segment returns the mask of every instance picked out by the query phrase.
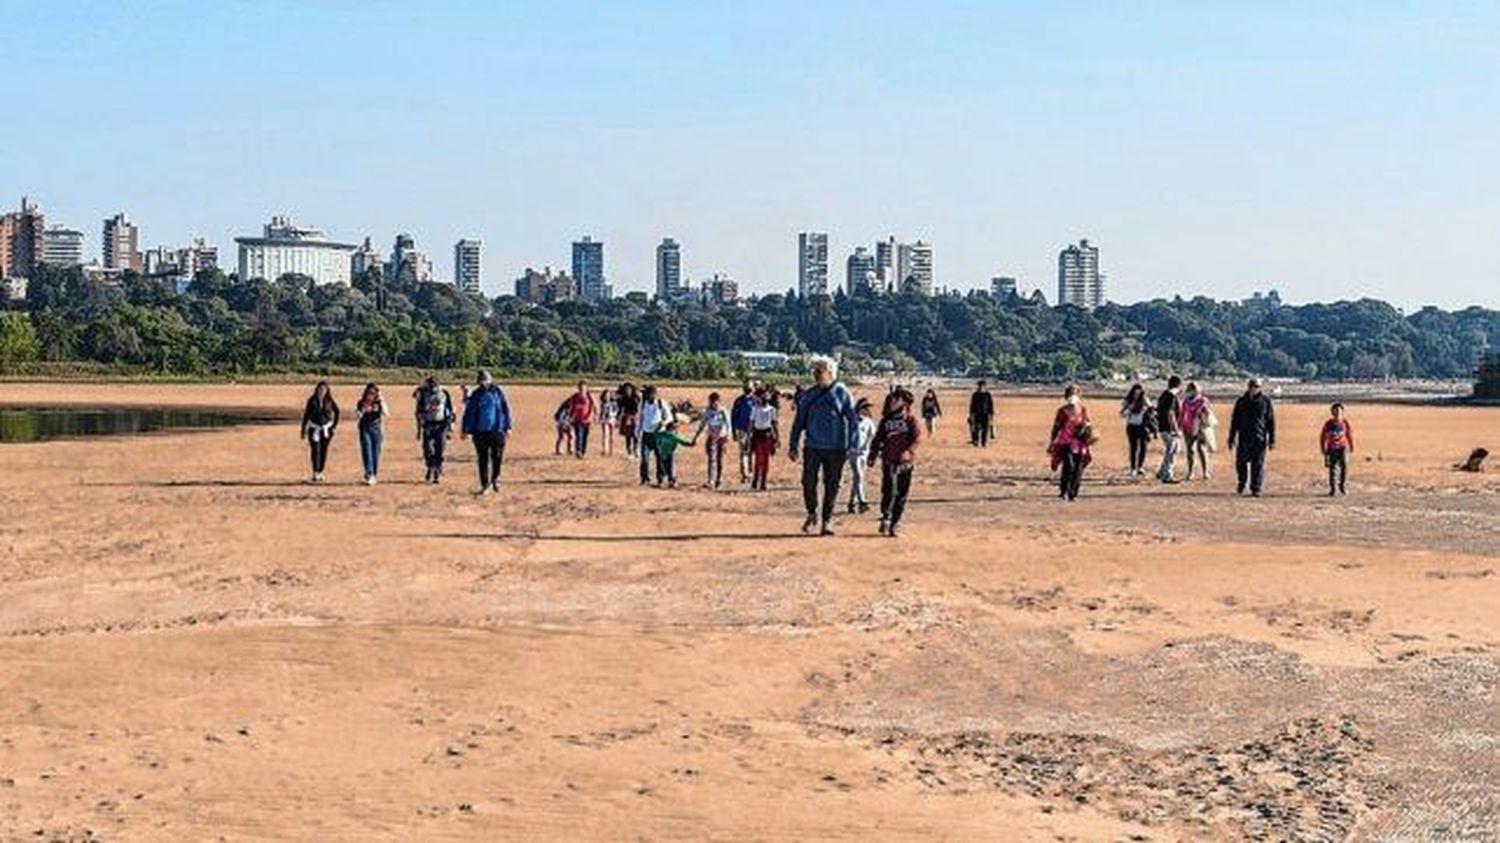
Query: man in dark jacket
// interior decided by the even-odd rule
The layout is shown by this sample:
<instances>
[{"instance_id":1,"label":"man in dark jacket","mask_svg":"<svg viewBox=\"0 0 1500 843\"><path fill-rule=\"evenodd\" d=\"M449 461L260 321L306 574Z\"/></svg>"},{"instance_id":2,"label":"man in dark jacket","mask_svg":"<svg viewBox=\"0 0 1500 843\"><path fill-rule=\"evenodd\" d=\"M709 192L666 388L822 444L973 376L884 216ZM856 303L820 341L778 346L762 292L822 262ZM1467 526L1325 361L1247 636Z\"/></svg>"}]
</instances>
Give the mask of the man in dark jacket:
<instances>
[{"instance_id":1,"label":"man in dark jacket","mask_svg":"<svg viewBox=\"0 0 1500 843\"><path fill-rule=\"evenodd\" d=\"M501 468L506 440L512 428L512 415L504 392L494 383L489 371L481 371L478 376L477 386L469 395L462 421L461 436L473 438L478 463L479 487L474 494L480 495L499 490Z\"/></svg>"},{"instance_id":2,"label":"man in dark jacket","mask_svg":"<svg viewBox=\"0 0 1500 843\"><path fill-rule=\"evenodd\" d=\"M734 440L738 448L741 483L747 483L750 477L751 457L750 439L751 429L751 413L755 404L753 382L747 380L744 384L742 394L733 401L731 412L731 429Z\"/></svg>"},{"instance_id":3,"label":"man in dark jacket","mask_svg":"<svg viewBox=\"0 0 1500 843\"><path fill-rule=\"evenodd\" d=\"M985 380L979 380L975 391L971 396L968 417L972 446L986 447L993 435L993 421L995 413L993 395L987 390Z\"/></svg>"},{"instance_id":4,"label":"man in dark jacket","mask_svg":"<svg viewBox=\"0 0 1500 843\"><path fill-rule=\"evenodd\" d=\"M1275 414L1271 399L1263 393L1260 379L1251 378L1246 391L1235 403L1228 438L1228 446L1235 451L1237 478L1237 492L1242 495L1248 487L1252 496L1259 497L1263 488L1266 452L1275 447Z\"/></svg>"}]
</instances>

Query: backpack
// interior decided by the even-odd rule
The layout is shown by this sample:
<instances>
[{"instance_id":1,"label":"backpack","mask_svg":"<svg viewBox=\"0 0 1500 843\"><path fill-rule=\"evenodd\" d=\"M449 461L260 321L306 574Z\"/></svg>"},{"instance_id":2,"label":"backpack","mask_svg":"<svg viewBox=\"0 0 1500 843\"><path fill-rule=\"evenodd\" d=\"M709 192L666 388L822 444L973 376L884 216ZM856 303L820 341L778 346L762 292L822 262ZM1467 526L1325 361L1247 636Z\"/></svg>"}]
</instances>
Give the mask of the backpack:
<instances>
[{"instance_id":1,"label":"backpack","mask_svg":"<svg viewBox=\"0 0 1500 843\"><path fill-rule=\"evenodd\" d=\"M441 389L428 389L424 388L419 395L419 414L424 422L433 423L442 423L448 421L448 415L446 395Z\"/></svg>"}]
</instances>

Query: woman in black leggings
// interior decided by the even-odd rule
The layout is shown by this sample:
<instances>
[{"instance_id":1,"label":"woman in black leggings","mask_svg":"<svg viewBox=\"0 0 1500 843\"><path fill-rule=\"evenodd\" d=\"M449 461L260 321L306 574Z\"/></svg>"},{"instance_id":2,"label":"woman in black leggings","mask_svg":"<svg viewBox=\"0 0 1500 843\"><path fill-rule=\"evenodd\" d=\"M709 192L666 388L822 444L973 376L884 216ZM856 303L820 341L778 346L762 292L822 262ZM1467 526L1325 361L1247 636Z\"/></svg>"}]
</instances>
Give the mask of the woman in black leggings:
<instances>
[{"instance_id":1,"label":"woman in black leggings","mask_svg":"<svg viewBox=\"0 0 1500 843\"><path fill-rule=\"evenodd\" d=\"M321 483L325 478L325 470L328 451L340 417L340 410L326 381L320 381L306 402L299 435L309 443L313 483Z\"/></svg>"}]
</instances>

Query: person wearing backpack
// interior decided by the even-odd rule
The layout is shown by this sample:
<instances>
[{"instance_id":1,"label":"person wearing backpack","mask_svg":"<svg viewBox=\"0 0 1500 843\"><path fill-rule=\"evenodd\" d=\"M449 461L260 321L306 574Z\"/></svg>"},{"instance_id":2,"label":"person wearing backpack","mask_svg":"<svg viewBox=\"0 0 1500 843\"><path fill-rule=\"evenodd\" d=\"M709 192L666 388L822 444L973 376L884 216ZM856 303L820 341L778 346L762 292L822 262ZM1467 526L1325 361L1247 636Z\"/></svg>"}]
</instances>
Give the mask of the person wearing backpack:
<instances>
[{"instance_id":1,"label":"person wearing backpack","mask_svg":"<svg viewBox=\"0 0 1500 843\"><path fill-rule=\"evenodd\" d=\"M811 369L816 383L801 393L796 402L796 415L791 429L788 455L795 463L803 454L800 446L805 435L806 452L803 460L802 483L806 516L802 531L809 534L821 524L820 536L834 535L832 520L838 497L844 465L857 446L859 421L853 397L845 386L837 381L833 360L825 357L813 358ZM819 474L822 474L822 504L819 500Z\"/></svg>"},{"instance_id":2,"label":"person wearing backpack","mask_svg":"<svg viewBox=\"0 0 1500 843\"><path fill-rule=\"evenodd\" d=\"M875 432L866 460L872 467L877 459L881 460L880 534L892 538L899 538L899 528L911 487L916 448L923 437L921 428L911 410L914 399L912 392L898 387L887 396L881 421Z\"/></svg>"},{"instance_id":3,"label":"person wearing backpack","mask_svg":"<svg viewBox=\"0 0 1500 843\"><path fill-rule=\"evenodd\" d=\"M450 393L440 385L435 377L429 376L413 394L415 405L415 418L418 437L421 443L426 473L425 482L435 484L440 481L444 467L446 444L451 437L453 426L456 418Z\"/></svg>"},{"instance_id":4,"label":"person wearing backpack","mask_svg":"<svg viewBox=\"0 0 1500 843\"><path fill-rule=\"evenodd\" d=\"M651 464L654 460L658 485L665 482L667 475L666 466L656 446L658 435L665 432L669 423L675 421L673 411L659 395L656 385L647 385L641 390L639 407L635 426L638 442L640 485L649 485Z\"/></svg>"},{"instance_id":5,"label":"person wearing backpack","mask_svg":"<svg viewBox=\"0 0 1500 843\"><path fill-rule=\"evenodd\" d=\"M479 486L474 494L481 495L499 491L505 444L513 426L511 410L504 392L493 380L488 371L480 371L477 380L477 387L472 391L466 404L461 430L461 437L473 437L477 457Z\"/></svg>"}]
</instances>

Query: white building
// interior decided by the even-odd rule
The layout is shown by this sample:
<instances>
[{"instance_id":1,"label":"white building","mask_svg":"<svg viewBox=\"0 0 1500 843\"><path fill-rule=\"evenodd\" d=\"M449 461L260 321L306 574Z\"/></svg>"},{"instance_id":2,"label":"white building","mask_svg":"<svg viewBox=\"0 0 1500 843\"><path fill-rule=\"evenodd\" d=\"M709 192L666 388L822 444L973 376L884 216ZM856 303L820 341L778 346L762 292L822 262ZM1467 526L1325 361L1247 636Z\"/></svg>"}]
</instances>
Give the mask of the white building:
<instances>
[{"instance_id":1,"label":"white building","mask_svg":"<svg viewBox=\"0 0 1500 843\"><path fill-rule=\"evenodd\" d=\"M930 296L933 291L933 253L932 244L919 240L912 243L900 243L897 248L896 285L893 292L902 292L911 291Z\"/></svg>"},{"instance_id":2,"label":"white building","mask_svg":"<svg viewBox=\"0 0 1500 843\"><path fill-rule=\"evenodd\" d=\"M854 297L871 295L879 291L879 283L876 268L877 257L864 247L859 245L848 257L846 263L846 291L849 296Z\"/></svg>"},{"instance_id":3,"label":"white building","mask_svg":"<svg viewBox=\"0 0 1500 843\"><path fill-rule=\"evenodd\" d=\"M370 237L365 237L362 244L351 254L351 274L353 278L358 278L372 270L383 277L384 271L384 256L373 245Z\"/></svg>"},{"instance_id":4,"label":"white building","mask_svg":"<svg viewBox=\"0 0 1500 843\"><path fill-rule=\"evenodd\" d=\"M1099 272L1098 248L1085 239L1074 245L1069 245L1058 254L1058 288L1057 305L1072 305L1092 310L1104 303L1104 275Z\"/></svg>"},{"instance_id":5,"label":"white building","mask_svg":"<svg viewBox=\"0 0 1500 843\"><path fill-rule=\"evenodd\" d=\"M82 231L59 226L45 228L42 239L41 262L51 265L67 267L83 265L84 234Z\"/></svg>"},{"instance_id":6,"label":"white building","mask_svg":"<svg viewBox=\"0 0 1500 843\"><path fill-rule=\"evenodd\" d=\"M656 250L656 295L661 302L672 302L681 297L684 289L681 268L681 256L680 245L673 238L664 238Z\"/></svg>"},{"instance_id":7,"label":"white building","mask_svg":"<svg viewBox=\"0 0 1500 843\"><path fill-rule=\"evenodd\" d=\"M389 262L386 266L386 277L394 280L411 284L432 282L433 278L432 265L431 261L425 253L417 249L412 234L401 233L396 236Z\"/></svg>"},{"instance_id":8,"label":"white building","mask_svg":"<svg viewBox=\"0 0 1500 843\"><path fill-rule=\"evenodd\" d=\"M260 279L275 280L289 273L311 277L317 284L350 284L351 258L356 246L329 240L321 230L297 226L286 217L277 216L264 226L263 236L235 238L238 245L238 272L241 280Z\"/></svg>"},{"instance_id":9,"label":"white building","mask_svg":"<svg viewBox=\"0 0 1500 843\"><path fill-rule=\"evenodd\" d=\"M800 296L826 295L828 291L828 234L820 232L801 232L798 237L798 292Z\"/></svg>"},{"instance_id":10,"label":"white building","mask_svg":"<svg viewBox=\"0 0 1500 843\"><path fill-rule=\"evenodd\" d=\"M895 274L895 261L898 244L894 236L888 236L885 240L879 241L875 244L875 272L878 288L878 292L889 293L897 291L899 287L898 280Z\"/></svg>"},{"instance_id":11,"label":"white building","mask_svg":"<svg viewBox=\"0 0 1500 843\"><path fill-rule=\"evenodd\" d=\"M481 289L481 248L483 243L479 240L461 239L454 246L454 284L462 291L469 293L479 293Z\"/></svg>"}]
</instances>

